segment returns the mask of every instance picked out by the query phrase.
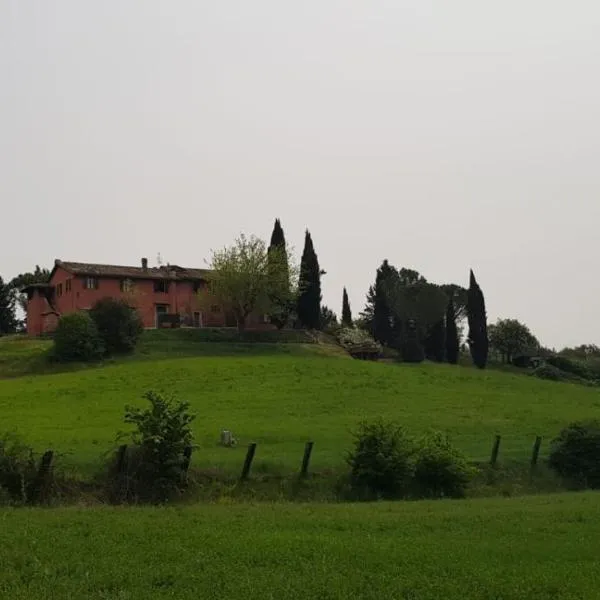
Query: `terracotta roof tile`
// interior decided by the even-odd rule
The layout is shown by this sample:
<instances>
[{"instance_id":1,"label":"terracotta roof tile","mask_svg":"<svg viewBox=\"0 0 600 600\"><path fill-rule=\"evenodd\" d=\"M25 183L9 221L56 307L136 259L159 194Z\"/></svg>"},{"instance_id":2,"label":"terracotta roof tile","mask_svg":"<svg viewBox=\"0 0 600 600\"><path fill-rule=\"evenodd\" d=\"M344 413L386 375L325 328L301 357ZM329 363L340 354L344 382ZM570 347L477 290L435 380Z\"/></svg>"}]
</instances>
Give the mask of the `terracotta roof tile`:
<instances>
[{"instance_id":1,"label":"terracotta roof tile","mask_svg":"<svg viewBox=\"0 0 600 600\"><path fill-rule=\"evenodd\" d=\"M84 263L64 261L57 261L55 265L60 267L75 275L81 275L88 276L145 279L171 279L194 280L206 278L210 271L209 269L185 268L174 265L145 269L140 267Z\"/></svg>"}]
</instances>

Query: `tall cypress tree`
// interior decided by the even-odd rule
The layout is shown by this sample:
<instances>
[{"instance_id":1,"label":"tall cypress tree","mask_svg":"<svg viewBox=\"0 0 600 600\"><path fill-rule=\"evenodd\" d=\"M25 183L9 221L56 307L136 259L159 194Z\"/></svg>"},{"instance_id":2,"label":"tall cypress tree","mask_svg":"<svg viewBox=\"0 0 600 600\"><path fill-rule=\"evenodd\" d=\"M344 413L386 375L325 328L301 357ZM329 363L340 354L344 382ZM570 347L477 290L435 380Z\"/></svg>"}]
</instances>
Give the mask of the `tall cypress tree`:
<instances>
[{"instance_id":1,"label":"tall cypress tree","mask_svg":"<svg viewBox=\"0 0 600 600\"><path fill-rule=\"evenodd\" d=\"M17 322L15 308L16 297L13 289L9 284L5 284L1 276L0 279L0 335L12 333L16 332Z\"/></svg>"},{"instance_id":2,"label":"tall cypress tree","mask_svg":"<svg viewBox=\"0 0 600 600\"><path fill-rule=\"evenodd\" d=\"M346 288L344 286L343 291L342 314L342 326L348 327L352 327L353 322L349 300Z\"/></svg>"},{"instance_id":3,"label":"tall cypress tree","mask_svg":"<svg viewBox=\"0 0 600 600\"><path fill-rule=\"evenodd\" d=\"M373 294L373 325L372 329L374 339L385 345L390 345L393 341L395 333L392 325L392 315L389 303L389 285L398 275L397 271L386 259L377 271Z\"/></svg>"},{"instance_id":4,"label":"tall cypress tree","mask_svg":"<svg viewBox=\"0 0 600 600\"><path fill-rule=\"evenodd\" d=\"M275 222L268 251L269 268L272 273L272 288L269 294L271 303L270 318L271 322L276 325L279 330L287 324L292 307L291 304L291 289L289 283L289 267L286 242L284 232L281 225L280 219L276 219Z\"/></svg>"},{"instance_id":5,"label":"tall cypress tree","mask_svg":"<svg viewBox=\"0 0 600 600\"><path fill-rule=\"evenodd\" d=\"M437 362L443 362L445 354L445 330L444 319L442 318L431 326L427 334L424 344L425 355L427 359Z\"/></svg>"},{"instance_id":6,"label":"tall cypress tree","mask_svg":"<svg viewBox=\"0 0 600 600\"><path fill-rule=\"evenodd\" d=\"M446 311L445 327L446 325L446 354L447 362L451 364L457 364L459 355L459 344L458 331L456 323L456 317L453 299L451 295Z\"/></svg>"},{"instance_id":7,"label":"tall cypress tree","mask_svg":"<svg viewBox=\"0 0 600 600\"><path fill-rule=\"evenodd\" d=\"M302 327L309 329L319 329L321 324L320 322L321 304L321 271L310 232L306 229L304 249L301 260L299 283L299 290L297 306L297 312L299 321Z\"/></svg>"},{"instance_id":8,"label":"tall cypress tree","mask_svg":"<svg viewBox=\"0 0 600 600\"><path fill-rule=\"evenodd\" d=\"M474 365L481 369L485 368L487 361L489 344L487 330L487 319L484 296L475 278L473 271L471 269L470 274L470 283L468 291L467 308L469 331L469 343L470 351Z\"/></svg>"}]
</instances>

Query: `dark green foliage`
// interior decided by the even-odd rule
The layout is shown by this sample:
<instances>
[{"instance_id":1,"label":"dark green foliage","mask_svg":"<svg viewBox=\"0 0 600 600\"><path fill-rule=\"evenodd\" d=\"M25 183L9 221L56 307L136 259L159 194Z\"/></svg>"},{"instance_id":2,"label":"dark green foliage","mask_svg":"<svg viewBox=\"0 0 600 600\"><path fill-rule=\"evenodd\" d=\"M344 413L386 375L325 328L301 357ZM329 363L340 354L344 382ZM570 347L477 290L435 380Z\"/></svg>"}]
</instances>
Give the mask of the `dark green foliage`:
<instances>
[{"instance_id":1,"label":"dark green foliage","mask_svg":"<svg viewBox=\"0 0 600 600\"><path fill-rule=\"evenodd\" d=\"M342 313L342 326L348 327L352 327L353 320L352 319L352 315L347 292L345 286L343 290Z\"/></svg>"},{"instance_id":2,"label":"dark green foliage","mask_svg":"<svg viewBox=\"0 0 600 600\"><path fill-rule=\"evenodd\" d=\"M444 318L438 321L430 328L424 344L425 355L428 360L439 362L443 362L445 355L445 334L446 336Z\"/></svg>"},{"instance_id":3,"label":"dark green foliage","mask_svg":"<svg viewBox=\"0 0 600 600\"><path fill-rule=\"evenodd\" d=\"M583 379L593 379L593 375L585 363L558 355L546 357L546 363L566 373L572 374Z\"/></svg>"},{"instance_id":4,"label":"dark green foliage","mask_svg":"<svg viewBox=\"0 0 600 600\"><path fill-rule=\"evenodd\" d=\"M185 449L191 446L193 440L191 424L195 417L188 412L189 403L177 401L172 397L150 391L143 395L151 406L145 409L127 406L124 419L126 423L136 427L131 437L135 450L131 453L129 477L134 497L144 501L164 501L184 488L185 480Z\"/></svg>"},{"instance_id":5,"label":"dark green foliage","mask_svg":"<svg viewBox=\"0 0 600 600\"><path fill-rule=\"evenodd\" d=\"M88 313L83 311L68 314L61 317L54 335L53 358L59 362L85 362L95 360L101 357L104 352L104 347L96 325Z\"/></svg>"},{"instance_id":6,"label":"dark green foliage","mask_svg":"<svg viewBox=\"0 0 600 600\"><path fill-rule=\"evenodd\" d=\"M552 441L549 464L559 475L577 485L592 488L600 488L600 421L596 420L574 422L561 431L560 435Z\"/></svg>"},{"instance_id":7,"label":"dark green foliage","mask_svg":"<svg viewBox=\"0 0 600 600\"><path fill-rule=\"evenodd\" d=\"M415 321L411 319L406 324L405 331L403 332L401 346L401 354L403 362L416 363L421 363L425 358L425 352L419 336L419 330Z\"/></svg>"},{"instance_id":8,"label":"dark green foliage","mask_svg":"<svg viewBox=\"0 0 600 600\"><path fill-rule=\"evenodd\" d=\"M3 498L9 502L23 504L30 500L36 473L36 468L34 456L32 449L24 444L16 435L6 434L0 437L0 505Z\"/></svg>"},{"instance_id":9,"label":"dark green foliage","mask_svg":"<svg viewBox=\"0 0 600 600\"><path fill-rule=\"evenodd\" d=\"M299 289L297 305L297 313L300 325L305 328L310 329L319 329L321 321L321 283L320 279L322 274L311 236L307 229L305 236L305 243L300 266Z\"/></svg>"},{"instance_id":10,"label":"dark green foliage","mask_svg":"<svg viewBox=\"0 0 600 600\"><path fill-rule=\"evenodd\" d=\"M402 428L379 420L371 423L365 422L361 423L354 435L355 441L353 451L347 456L347 461L351 469L350 478L350 485L352 490L358 498L364 499L383 498L398 498L408 495L414 468L412 459L415 452L413 444L407 437Z\"/></svg>"},{"instance_id":11,"label":"dark green foliage","mask_svg":"<svg viewBox=\"0 0 600 600\"><path fill-rule=\"evenodd\" d=\"M290 314L293 308L292 304L291 291L289 283L289 267L286 242L284 232L282 228L280 220L276 218L268 250L269 269L274 271L284 268L285 274L278 273L273 279L277 280L277 285L271 285L271 290L269 296L271 307L269 312L270 320L279 330L285 327L290 318ZM284 286L282 289L282 282L284 282ZM276 258L273 257L277 253Z\"/></svg>"},{"instance_id":12,"label":"dark green foliage","mask_svg":"<svg viewBox=\"0 0 600 600\"><path fill-rule=\"evenodd\" d=\"M16 330L18 322L16 318L15 307L15 294L13 289L9 284L5 284L1 276L0 278L0 335L14 333Z\"/></svg>"},{"instance_id":13,"label":"dark green foliage","mask_svg":"<svg viewBox=\"0 0 600 600\"><path fill-rule=\"evenodd\" d=\"M526 325L521 323L515 319L499 319L496 323L488 327L489 344L491 348L500 354L502 362L513 363L514 358L524 355L535 356L540 345L538 341Z\"/></svg>"},{"instance_id":14,"label":"dark green foliage","mask_svg":"<svg viewBox=\"0 0 600 600\"><path fill-rule=\"evenodd\" d=\"M90 311L90 315L96 325L99 334L103 342L104 350L108 355L129 353L133 351L143 331L143 325L138 311L123 300L108 298L99 299Z\"/></svg>"},{"instance_id":15,"label":"dark green foliage","mask_svg":"<svg viewBox=\"0 0 600 600\"><path fill-rule=\"evenodd\" d=\"M337 316L330 308L325 305L321 306L320 325L320 329L326 331L324 330L329 330L338 326Z\"/></svg>"},{"instance_id":16,"label":"dark green foliage","mask_svg":"<svg viewBox=\"0 0 600 600\"><path fill-rule=\"evenodd\" d=\"M459 339L453 298L450 297L446 311L445 325L446 329L445 335L446 355L447 362L451 364L457 364L459 356Z\"/></svg>"},{"instance_id":17,"label":"dark green foliage","mask_svg":"<svg viewBox=\"0 0 600 600\"><path fill-rule=\"evenodd\" d=\"M448 497L459 498L465 496L468 485L475 473L475 469L470 467L465 456L451 444L447 436L439 431L424 439L418 450L414 474L416 488L420 496L435 498Z\"/></svg>"},{"instance_id":18,"label":"dark green foliage","mask_svg":"<svg viewBox=\"0 0 600 600\"><path fill-rule=\"evenodd\" d=\"M385 345L389 345L393 344L394 338L394 325L389 300L389 290L398 277L398 271L385 260L377 271L375 283L370 289L367 298L367 306L364 313L366 318L371 320L372 326L372 333L375 340Z\"/></svg>"},{"instance_id":19,"label":"dark green foliage","mask_svg":"<svg viewBox=\"0 0 600 600\"><path fill-rule=\"evenodd\" d=\"M475 278L473 271L471 269L470 274L470 284L468 292L467 308L467 312L469 328L469 336L468 341L473 363L477 367L483 369L487 365L488 355L488 347L487 318L483 293Z\"/></svg>"},{"instance_id":20,"label":"dark green foliage","mask_svg":"<svg viewBox=\"0 0 600 600\"><path fill-rule=\"evenodd\" d=\"M45 283L49 282L50 272L47 268L41 268L37 264L33 272L28 272L20 274L12 279L10 283L14 290L17 296L17 300L22 310L26 313L27 305L27 295L19 292L20 290L27 286L37 283Z\"/></svg>"},{"instance_id":21,"label":"dark green foliage","mask_svg":"<svg viewBox=\"0 0 600 600\"><path fill-rule=\"evenodd\" d=\"M531 375L541 379L545 379L551 381L556 381L578 383L588 385L592 385L590 381L572 373L560 370L560 369L550 364L546 363L539 366L532 371Z\"/></svg>"}]
</instances>

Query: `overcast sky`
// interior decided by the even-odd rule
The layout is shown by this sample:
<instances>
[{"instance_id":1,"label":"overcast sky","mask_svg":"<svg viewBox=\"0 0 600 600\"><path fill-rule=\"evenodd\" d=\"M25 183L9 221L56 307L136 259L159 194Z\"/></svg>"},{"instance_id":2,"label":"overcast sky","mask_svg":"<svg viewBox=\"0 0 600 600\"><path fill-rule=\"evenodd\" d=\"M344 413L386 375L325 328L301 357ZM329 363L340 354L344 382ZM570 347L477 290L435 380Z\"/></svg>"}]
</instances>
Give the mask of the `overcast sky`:
<instances>
[{"instance_id":1,"label":"overcast sky","mask_svg":"<svg viewBox=\"0 0 600 600\"><path fill-rule=\"evenodd\" d=\"M50 267L54 259L138 265L141 256L187 266L203 266L212 249L230 243L240 231L269 238L275 216L281 218L288 241L301 253L305 228L309 227L323 269L324 302L339 313L343 286L347 285L354 313L362 309L366 292L382 259L421 271L430 281L467 284L469 267L474 269L485 294L490 318L513 317L525 321L546 346L600 342L600 79L600 8L594 1L368 0L162 0L0 0L0 274L7 279L38 264Z\"/></svg>"}]
</instances>

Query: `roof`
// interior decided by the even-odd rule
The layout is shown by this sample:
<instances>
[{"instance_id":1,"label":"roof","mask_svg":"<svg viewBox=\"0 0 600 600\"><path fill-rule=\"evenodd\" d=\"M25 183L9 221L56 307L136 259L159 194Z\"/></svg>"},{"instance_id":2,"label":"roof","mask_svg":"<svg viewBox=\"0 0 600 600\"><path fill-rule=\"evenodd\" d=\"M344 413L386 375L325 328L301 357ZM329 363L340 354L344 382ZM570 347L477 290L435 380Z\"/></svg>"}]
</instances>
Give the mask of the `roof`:
<instances>
[{"instance_id":1,"label":"roof","mask_svg":"<svg viewBox=\"0 0 600 600\"><path fill-rule=\"evenodd\" d=\"M185 268L175 265L169 265L156 268L148 268L129 266L86 263L75 262L56 260L54 268L51 274L52 277L57 267L62 268L72 274L82 276L123 278L142 279L166 279L197 280L206 278L211 271L207 269Z\"/></svg>"}]
</instances>

